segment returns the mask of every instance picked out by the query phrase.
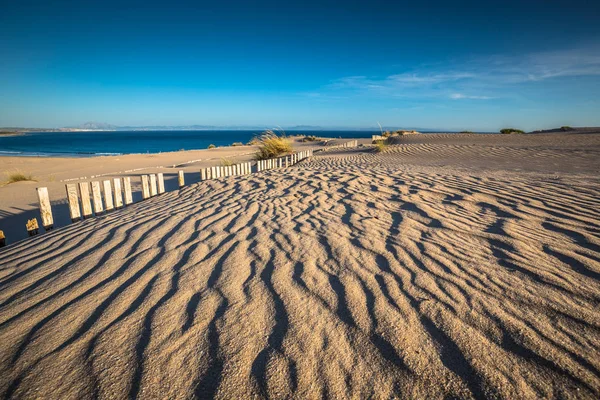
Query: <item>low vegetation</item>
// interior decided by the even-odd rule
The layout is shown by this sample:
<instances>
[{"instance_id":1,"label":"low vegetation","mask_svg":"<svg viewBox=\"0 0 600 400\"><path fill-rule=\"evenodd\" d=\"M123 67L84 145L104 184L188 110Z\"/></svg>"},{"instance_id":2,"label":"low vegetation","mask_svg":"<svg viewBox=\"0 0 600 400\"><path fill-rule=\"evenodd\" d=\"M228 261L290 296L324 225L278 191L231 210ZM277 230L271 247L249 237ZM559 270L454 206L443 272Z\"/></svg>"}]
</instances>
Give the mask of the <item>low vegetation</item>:
<instances>
[{"instance_id":1,"label":"low vegetation","mask_svg":"<svg viewBox=\"0 0 600 400\"><path fill-rule=\"evenodd\" d=\"M292 143L285 135L284 131L281 136L276 134L273 130L267 130L256 138L257 142L256 142L259 147L258 151L255 155L255 160L261 160L273 158L292 152Z\"/></svg>"},{"instance_id":2,"label":"low vegetation","mask_svg":"<svg viewBox=\"0 0 600 400\"><path fill-rule=\"evenodd\" d=\"M8 173L7 175L7 179L5 183L7 184L14 183L22 181L35 181L33 175L24 173L19 171L14 171L16 172Z\"/></svg>"},{"instance_id":3,"label":"low vegetation","mask_svg":"<svg viewBox=\"0 0 600 400\"><path fill-rule=\"evenodd\" d=\"M463 130L465 131L461 131L458 133L465 134L473 134L474 132L467 130Z\"/></svg>"},{"instance_id":4,"label":"low vegetation","mask_svg":"<svg viewBox=\"0 0 600 400\"><path fill-rule=\"evenodd\" d=\"M570 126L562 126L560 129L563 131L571 131L574 129Z\"/></svg>"},{"instance_id":5,"label":"low vegetation","mask_svg":"<svg viewBox=\"0 0 600 400\"><path fill-rule=\"evenodd\" d=\"M309 135L311 136L305 136L300 140L303 142L313 142L321 140L317 137L313 135Z\"/></svg>"},{"instance_id":6,"label":"low vegetation","mask_svg":"<svg viewBox=\"0 0 600 400\"><path fill-rule=\"evenodd\" d=\"M233 161L227 158L221 158L221 165L224 166L229 166L234 165Z\"/></svg>"},{"instance_id":7,"label":"low vegetation","mask_svg":"<svg viewBox=\"0 0 600 400\"><path fill-rule=\"evenodd\" d=\"M230 145L236 147L240 146L242 146L245 145L241 142L235 142Z\"/></svg>"},{"instance_id":8,"label":"low vegetation","mask_svg":"<svg viewBox=\"0 0 600 400\"><path fill-rule=\"evenodd\" d=\"M374 149L376 153L380 153L384 151L389 145L389 143L387 139L385 140L380 140L374 141Z\"/></svg>"},{"instance_id":9,"label":"low vegetation","mask_svg":"<svg viewBox=\"0 0 600 400\"><path fill-rule=\"evenodd\" d=\"M503 128L505 129L501 129L500 132L502 134L524 134L525 132L521 130L513 128Z\"/></svg>"},{"instance_id":10,"label":"low vegetation","mask_svg":"<svg viewBox=\"0 0 600 400\"><path fill-rule=\"evenodd\" d=\"M208 149L213 149L217 147L213 144L210 144L208 147Z\"/></svg>"}]
</instances>

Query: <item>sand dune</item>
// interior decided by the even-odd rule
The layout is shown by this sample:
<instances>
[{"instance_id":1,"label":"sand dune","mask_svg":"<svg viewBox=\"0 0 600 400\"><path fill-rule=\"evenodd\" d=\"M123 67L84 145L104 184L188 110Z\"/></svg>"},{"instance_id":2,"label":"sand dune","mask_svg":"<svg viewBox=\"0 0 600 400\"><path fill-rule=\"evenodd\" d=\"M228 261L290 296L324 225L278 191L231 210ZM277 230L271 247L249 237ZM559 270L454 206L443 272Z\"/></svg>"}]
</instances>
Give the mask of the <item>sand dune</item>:
<instances>
[{"instance_id":1,"label":"sand dune","mask_svg":"<svg viewBox=\"0 0 600 400\"><path fill-rule=\"evenodd\" d=\"M524 165L527 172L504 171L501 164L474 168L470 160L484 157L477 146L439 148L395 146L376 156L367 149L330 152L288 169L194 184L98 219L88 220L0 251L0 392L5 397L88 398L291 398L598 398L600 386L600 180L593 174L595 161L585 157L566 174L542 173L540 163L527 164L540 150L505 151L497 156ZM459 168L442 167L446 161L427 162L442 151L451 154Z\"/></svg>"}]
</instances>

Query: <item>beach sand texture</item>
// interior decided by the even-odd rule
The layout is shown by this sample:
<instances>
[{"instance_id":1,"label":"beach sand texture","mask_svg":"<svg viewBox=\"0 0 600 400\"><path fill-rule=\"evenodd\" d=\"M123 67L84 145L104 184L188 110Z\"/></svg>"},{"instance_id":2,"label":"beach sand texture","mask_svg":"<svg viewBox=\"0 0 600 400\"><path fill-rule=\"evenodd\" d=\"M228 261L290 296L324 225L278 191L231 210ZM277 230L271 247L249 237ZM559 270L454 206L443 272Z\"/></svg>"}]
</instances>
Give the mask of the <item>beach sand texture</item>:
<instances>
[{"instance_id":1,"label":"beach sand texture","mask_svg":"<svg viewBox=\"0 0 600 400\"><path fill-rule=\"evenodd\" d=\"M598 176L598 134L565 141L563 135L547 136L533 143L506 147L498 137L493 144L417 143L392 146L377 155L366 149L333 150L287 169L193 184L103 217L74 224L0 250L0 392L3 397L30 398L401 398L596 398L600 397L600 180Z\"/></svg>"}]
</instances>

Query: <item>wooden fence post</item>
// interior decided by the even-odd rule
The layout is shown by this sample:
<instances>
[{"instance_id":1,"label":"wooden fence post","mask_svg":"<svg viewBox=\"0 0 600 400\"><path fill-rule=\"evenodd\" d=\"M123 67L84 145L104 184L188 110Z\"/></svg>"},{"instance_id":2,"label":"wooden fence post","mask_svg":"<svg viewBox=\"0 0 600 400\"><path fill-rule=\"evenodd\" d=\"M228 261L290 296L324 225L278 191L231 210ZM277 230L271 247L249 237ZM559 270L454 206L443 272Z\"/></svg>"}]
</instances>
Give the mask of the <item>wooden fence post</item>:
<instances>
[{"instance_id":1,"label":"wooden fence post","mask_svg":"<svg viewBox=\"0 0 600 400\"><path fill-rule=\"evenodd\" d=\"M30 237L38 234L39 230L37 219L35 217L32 219L27 221L26 225L26 229Z\"/></svg>"},{"instance_id":2,"label":"wooden fence post","mask_svg":"<svg viewBox=\"0 0 600 400\"><path fill-rule=\"evenodd\" d=\"M164 177L163 173L159 173L157 174L158 182L158 194L162 194L165 192L164 183Z\"/></svg>"},{"instance_id":3,"label":"wooden fence post","mask_svg":"<svg viewBox=\"0 0 600 400\"><path fill-rule=\"evenodd\" d=\"M148 175L143 175L141 176L142 182L142 192L143 198L144 200L149 198L150 196L149 182L149 178Z\"/></svg>"},{"instance_id":4,"label":"wooden fence post","mask_svg":"<svg viewBox=\"0 0 600 400\"><path fill-rule=\"evenodd\" d=\"M178 170L178 183L180 188L184 186L185 184L184 171L180 170L179 172ZM205 171L203 170L202 170L203 172Z\"/></svg>"},{"instance_id":5,"label":"wooden fence post","mask_svg":"<svg viewBox=\"0 0 600 400\"><path fill-rule=\"evenodd\" d=\"M93 182L92 183L92 193L93 199L94 211L96 215L100 215L104 212L101 191L100 183L99 181L95 181Z\"/></svg>"},{"instance_id":6,"label":"wooden fence post","mask_svg":"<svg viewBox=\"0 0 600 400\"><path fill-rule=\"evenodd\" d=\"M204 168L200 170L201 180L202 181L203 181L207 179L206 171L207 172L206 168ZM182 170L181 172L183 172Z\"/></svg>"},{"instance_id":7,"label":"wooden fence post","mask_svg":"<svg viewBox=\"0 0 600 400\"><path fill-rule=\"evenodd\" d=\"M150 193L151 197L156 196L157 194L157 187L156 174L150 174Z\"/></svg>"},{"instance_id":8,"label":"wooden fence post","mask_svg":"<svg viewBox=\"0 0 600 400\"><path fill-rule=\"evenodd\" d=\"M92 206L90 200L90 191L88 182L80 182L79 185L81 199L82 205L82 213L84 219L89 217L93 215Z\"/></svg>"},{"instance_id":9,"label":"wooden fence post","mask_svg":"<svg viewBox=\"0 0 600 400\"><path fill-rule=\"evenodd\" d=\"M78 221L81 219L81 215L79 205L79 199L77 189L77 184L67 184L66 186L67 198L69 206L69 210L72 223Z\"/></svg>"},{"instance_id":10,"label":"wooden fence post","mask_svg":"<svg viewBox=\"0 0 600 400\"><path fill-rule=\"evenodd\" d=\"M123 200L121 182L120 178L114 178L113 181L114 186L114 190L115 208L119 209L123 207Z\"/></svg>"},{"instance_id":11,"label":"wooden fence post","mask_svg":"<svg viewBox=\"0 0 600 400\"><path fill-rule=\"evenodd\" d=\"M47 187L42 187L37 189L38 197L39 201L42 224L46 231L53 229L53 218Z\"/></svg>"},{"instance_id":12,"label":"wooden fence post","mask_svg":"<svg viewBox=\"0 0 600 400\"><path fill-rule=\"evenodd\" d=\"M131 186L131 181L130 177L124 177L123 179L123 183L125 199L125 205L129 205L133 203L132 193Z\"/></svg>"},{"instance_id":13,"label":"wooden fence post","mask_svg":"<svg viewBox=\"0 0 600 400\"><path fill-rule=\"evenodd\" d=\"M107 212L113 210L114 208L113 198L112 194L112 190L111 181L109 180L105 180L104 182L103 180L104 197L105 205L105 209Z\"/></svg>"}]
</instances>

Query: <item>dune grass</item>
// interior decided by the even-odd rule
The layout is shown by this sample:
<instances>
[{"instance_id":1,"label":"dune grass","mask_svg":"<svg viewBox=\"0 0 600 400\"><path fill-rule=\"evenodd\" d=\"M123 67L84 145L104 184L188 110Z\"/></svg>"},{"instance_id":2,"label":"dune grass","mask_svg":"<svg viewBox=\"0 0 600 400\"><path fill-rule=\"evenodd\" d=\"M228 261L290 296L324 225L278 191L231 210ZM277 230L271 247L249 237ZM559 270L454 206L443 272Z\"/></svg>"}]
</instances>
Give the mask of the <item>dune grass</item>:
<instances>
[{"instance_id":1,"label":"dune grass","mask_svg":"<svg viewBox=\"0 0 600 400\"><path fill-rule=\"evenodd\" d=\"M388 141L386 140L378 140L374 142L374 148L375 152L380 153L384 151L389 145Z\"/></svg>"},{"instance_id":2,"label":"dune grass","mask_svg":"<svg viewBox=\"0 0 600 400\"><path fill-rule=\"evenodd\" d=\"M5 184L9 184L24 181L35 181L33 175L24 173L20 171L15 171L13 172L7 173L7 180L6 178Z\"/></svg>"},{"instance_id":3,"label":"dune grass","mask_svg":"<svg viewBox=\"0 0 600 400\"><path fill-rule=\"evenodd\" d=\"M261 160L273 158L292 152L292 142L285 136L285 132L280 136L271 130L267 130L257 137L257 143L259 147L258 151L254 157L257 160Z\"/></svg>"},{"instance_id":4,"label":"dune grass","mask_svg":"<svg viewBox=\"0 0 600 400\"><path fill-rule=\"evenodd\" d=\"M234 165L234 162L231 160L227 158L221 158L221 165L224 166L229 166Z\"/></svg>"}]
</instances>

